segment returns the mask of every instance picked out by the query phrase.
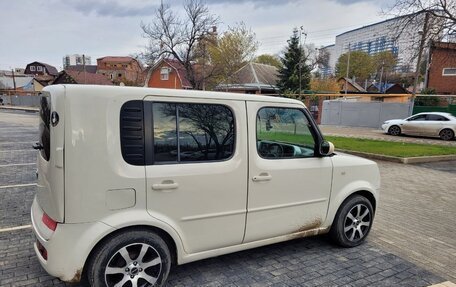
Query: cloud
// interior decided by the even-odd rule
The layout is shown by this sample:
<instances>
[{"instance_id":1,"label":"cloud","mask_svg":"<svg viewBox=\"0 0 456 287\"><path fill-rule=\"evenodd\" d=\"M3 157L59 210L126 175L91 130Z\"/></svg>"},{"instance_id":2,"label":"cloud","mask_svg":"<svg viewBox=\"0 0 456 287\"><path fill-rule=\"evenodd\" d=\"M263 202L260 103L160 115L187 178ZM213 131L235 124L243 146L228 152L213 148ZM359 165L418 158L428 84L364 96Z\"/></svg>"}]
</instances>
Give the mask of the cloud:
<instances>
[{"instance_id":1,"label":"cloud","mask_svg":"<svg viewBox=\"0 0 456 287\"><path fill-rule=\"evenodd\" d=\"M150 1L127 1L128 5L123 5L124 1L120 2L116 1L109 1L83 0L78 1L69 1L64 3L70 6L74 9L86 15L92 14L93 13L99 16L124 17L128 17L143 16L152 15L155 11L157 7L157 4L150 4L149 5Z\"/></svg>"}]
</instances>

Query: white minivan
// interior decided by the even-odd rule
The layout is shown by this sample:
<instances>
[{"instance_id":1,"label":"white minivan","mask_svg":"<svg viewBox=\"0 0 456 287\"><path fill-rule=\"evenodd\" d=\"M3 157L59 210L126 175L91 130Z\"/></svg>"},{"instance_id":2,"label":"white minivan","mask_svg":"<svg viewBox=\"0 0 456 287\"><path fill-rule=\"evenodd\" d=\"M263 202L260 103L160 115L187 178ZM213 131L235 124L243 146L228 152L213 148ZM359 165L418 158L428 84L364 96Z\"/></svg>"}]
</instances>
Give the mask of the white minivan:
<instances>
[{"instance_id":1,"label":"white minivan","mask_svg":"<svg viewBox=\"0 0 456 287\"><path fill-rule=\"evenodd\" d=\"M327 233L339 244L346 247L356 246L366 238L372 225L378 198L380 179L377 163L357 157L334 152L334 146L325 140L303 103L295 100L268 96L182 90L76 85L55 85L46 87L41 94L40 125L40 140L34 147L39 150L37 192L31 210L33 229L36 236L35 250L42 266L52 275L64 281L77 282L82 278L92 286L162 286L167 279L171 266L296 238Z\"/></svg>"}]
</instances>

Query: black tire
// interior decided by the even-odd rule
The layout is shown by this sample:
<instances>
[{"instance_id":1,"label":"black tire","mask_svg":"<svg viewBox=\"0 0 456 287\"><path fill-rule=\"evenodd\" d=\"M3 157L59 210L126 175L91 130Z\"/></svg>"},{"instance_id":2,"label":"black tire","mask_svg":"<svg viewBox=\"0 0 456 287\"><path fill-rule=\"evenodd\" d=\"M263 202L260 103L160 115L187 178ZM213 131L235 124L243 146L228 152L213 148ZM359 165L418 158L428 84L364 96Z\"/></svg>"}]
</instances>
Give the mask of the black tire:
<instances>
[{"instance_id":1,"label":"black tire","mask_svg":"<svg viewBox=\"0 0 456 287\"><path fill-rule=\"evenodd\" d=\"M455 134L454 133L451 129L442 129L444 130L440 131L439 135L442 140L448 141L454 139Z\"/></svg>"},{"instance_id":2,"label":"black tire","mask_svg":"<svg viewBox=\"0 0 456 287\"><path fill-rule=\"evenodd\" d=\"M394 125L390 127L389 126L388 133L389 134L395 136L399 136L401 133L401 128L399 126L395 125Z\"/></svg>"},{"instance_id":3,"label":"black tire","mask_svg":"<svg viewBox=\"0 0 456 287\"><path fill-rule=\"evenodd\" d=\"M366 197L359 195L355 195L346 199L339 208L337 212L329 234L332 240L337 244L343 247L353 247L361 244L368 235L371 228L374 217L374 214L371 202ZM367 209L368 213L364 214Z\"/></svg>"},{"instance_id":4,"label":"black tire","mask_svg":"<svg viewBox=\"0 0 456 287\"><path fill-rule=\"evenodd\" d=\"M124 280L123 286L132 286L132 281L136 280L139 286L163 286L168 276L171 265L171 257L169 249L165 241L158 234L145 230L130 230L116 235L110 238L94 251L87 266L87 278L90 286L97 287L110 287ZM125 260L125 256L129 257L130 261Z\"/></svg>"}]
</instances>

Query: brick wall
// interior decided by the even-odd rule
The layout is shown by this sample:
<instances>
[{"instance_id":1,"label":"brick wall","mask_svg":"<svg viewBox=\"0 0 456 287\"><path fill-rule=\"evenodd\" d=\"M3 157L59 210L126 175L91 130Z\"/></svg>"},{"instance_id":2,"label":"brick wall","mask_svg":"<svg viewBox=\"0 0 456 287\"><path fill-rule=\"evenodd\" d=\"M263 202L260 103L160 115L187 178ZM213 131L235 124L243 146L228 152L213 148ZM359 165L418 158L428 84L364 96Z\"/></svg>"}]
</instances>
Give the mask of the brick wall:
<instances>
[{"instance_id":1,"label":"brick wall","mask_svg":"<svg viewBox=\"0 0 456 287\"><path fill-rule=\"evenodd\" d=\"M438 94L449 94L456 95L456 75L450 76L443 76L442 73L444 68L456 68L456 43L451 44L447 44L441 43L441 44L432 48L431 60L429 68L428 77L428 88L435 89Z\"/></svg>"}]
</instances>

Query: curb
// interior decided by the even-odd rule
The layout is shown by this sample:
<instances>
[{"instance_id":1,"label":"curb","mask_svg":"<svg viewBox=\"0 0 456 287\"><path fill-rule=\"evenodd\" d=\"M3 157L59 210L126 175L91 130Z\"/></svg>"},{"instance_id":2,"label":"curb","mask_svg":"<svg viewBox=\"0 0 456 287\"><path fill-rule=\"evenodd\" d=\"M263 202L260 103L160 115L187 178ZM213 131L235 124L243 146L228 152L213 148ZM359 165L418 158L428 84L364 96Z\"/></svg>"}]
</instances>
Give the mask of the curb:
<instances>
[{"instance_id":1,"label":"curb","mask_svg":"<svg viewBox=\"0 0 456 287\"><path fill-rule=\"evenodd\" d=\"M456 160L456 155L446 155L432 156L412 157L408 157L404 158L391 156L382 155L369 153L354 151L339 149L335 150L346 153L367 158L387 161L406 164L423 163L431 162L446 161Z\"/></svg>"},{"instance_id":2,"label":"curb","mask_svg":"<svg viewBox=\"0 0 456 287\"><path fill-rule=\"evenodd\" d=\"M19 111L34 112L39 112L39 110L38 108L28 107L10 106L0 106L0 111L1 109L6 110L15 110Z\"/></svg>"}]
</instances>

